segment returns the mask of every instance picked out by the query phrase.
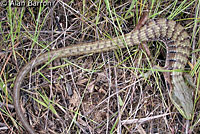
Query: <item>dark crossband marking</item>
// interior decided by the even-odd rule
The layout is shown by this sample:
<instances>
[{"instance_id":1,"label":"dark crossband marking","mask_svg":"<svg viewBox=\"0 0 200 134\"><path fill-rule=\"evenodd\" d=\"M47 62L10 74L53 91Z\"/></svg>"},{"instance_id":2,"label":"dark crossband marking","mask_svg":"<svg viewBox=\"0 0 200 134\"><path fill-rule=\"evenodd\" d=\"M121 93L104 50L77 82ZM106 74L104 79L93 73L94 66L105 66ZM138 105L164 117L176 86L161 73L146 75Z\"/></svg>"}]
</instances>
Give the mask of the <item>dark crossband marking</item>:
<instances>
[{"instance_id":1,"label":"dark crossband marking","mask_svg":"<svg viewBox=\"0 0 200 134\"><path fill-rule=\"evenodd\" d=\"M180 24L177 23L176 22L172 32L172 35L170 39L171 41L173 37L178 30L176 27ZM174 41L174 40L173 39L173 41Z\"/></svg>"},{"instance_id":2,"label":"dark crossband marking","mask_svg":"<svg viewBox=\"0 0 200 134\"><path fill-rule=\"evenodd\" d=\"M137 36L139 38L137 39L141 41L142 40L141 35L141 30L139 28Z\"/></svg>"},{"instance_id":3,"label":"dark crossband marking","mask_svg":"<svg viewBox=\"0 0 200 134\"><path fill-rule=\"evenodd\" d=\"M173 35L173 33L175 29L176 22L174 21L170 21L170 23L168 19L167 22L168 24L166 25L168 25L166 38L170 41Z\"/></svg>"},{"instance_id":4,"label":"dark crossband marking","mask_svg":"<svg viewBox=\"0 0 200 134\"><path fill-rule=\"evenodd\" d=\"M191 47L187 45L188 46L183 46L180 44L181 45L174 44L172 45L168 45L168 48L171 49L179 49L180 48L190 50L191 48Z\"/></svg>"},{"instance_id":5,"label":"dark crossband marking","mask_svg":"<svg viewBox=\"0 0 200 134\"><path fill-rule=\"evenodd\" d=\"M171 54L175 54L178 53L174 50L167 52Z\"/></svg>"},{"instance_id":6,"label":"dark crossband marking","mask_svg":"<svg viewBox=\"0 0 200 134\"><path fill-rule=\"evenodd\" d=\"M170 51L167 53L169 58L173 58L177 56L182 57L185 61L188 57L188 53L176 51L171 50L173 51Z\"/></svg>"},{"instance_id":7,"label":"dark crossband marking","mask_svg":"<svg viewBox=\"0 0 200 134\"><path fill-rule=\"evenodd\" d=\"M156 37L162 39L162 29L161 31L162 28L158 22L157 21L156 19L155 23L157 26L158 28L159 26L159 37Z\"/></svg>"}]
</instances>

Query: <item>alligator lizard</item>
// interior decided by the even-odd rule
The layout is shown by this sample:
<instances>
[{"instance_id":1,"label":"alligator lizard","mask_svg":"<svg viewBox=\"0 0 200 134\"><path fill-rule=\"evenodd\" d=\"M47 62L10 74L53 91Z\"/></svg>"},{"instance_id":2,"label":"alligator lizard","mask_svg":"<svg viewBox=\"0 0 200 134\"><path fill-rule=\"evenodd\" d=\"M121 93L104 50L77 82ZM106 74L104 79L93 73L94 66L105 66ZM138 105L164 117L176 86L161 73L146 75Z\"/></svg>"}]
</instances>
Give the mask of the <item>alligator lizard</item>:
<instances>
[{"instance_id":1,"label":"alligator lizard","mask_svg":"<svg viewBox=\"0 0 200 134\"><path fill-rule=\"evenodd\" d=\"M177 22L165 19L158 19L156 20L151 20L147 21L144 25L137 29L125 35L124 36L125 41L128 46L138 45L142 42L151 41L155 41L159 40L165 43L167 52L166 55L166 60L164 69L169 70L174 70L179 69L183 71L188 59L190 52L190 37L183 27ZM30 72L31 68L35 67L40 64L46 62L50 59L54 58L58 58L92 53L103 52L119 48L117 47L123 48L125 47L124 42L121 37L116 37L111 39L75 45L62 48L45 53L34 59L33 59L22 68L19 72L16 78L14 85L14 104L17 116L30 134L35 134L35 132L29 124L26 119L22 111L20 103L20 87L24 78L28 72ZM167 88L170 89L170 97L172 101L175 106L183 116L187 119L191 119L192 117L193 106L192 91L187 85L184 81L183 72L179 71L180 72L174 71L164 72L164 75Z\"/></svg>"}]
</instances>

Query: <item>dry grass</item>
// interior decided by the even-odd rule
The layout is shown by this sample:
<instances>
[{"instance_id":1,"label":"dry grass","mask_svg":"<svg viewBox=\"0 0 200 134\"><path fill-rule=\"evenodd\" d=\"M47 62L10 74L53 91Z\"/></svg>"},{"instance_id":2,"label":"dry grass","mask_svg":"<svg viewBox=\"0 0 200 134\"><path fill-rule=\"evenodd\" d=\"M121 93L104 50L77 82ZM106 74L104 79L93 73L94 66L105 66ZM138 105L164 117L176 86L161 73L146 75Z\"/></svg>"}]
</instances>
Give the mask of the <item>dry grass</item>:
<instances>
[{"instance_id":1,"label":"dry grass","mask_svg":"<svg viewBox=\"0 0 200 134\"><path fill-rule=\"evenodd\" d=\"M142 134L147 133L200 133L199 116L200 111L198 90L196 90L194 116L193 120L187 121L180 115L171 102L161 73L155 73L147 78L139 77L145 73L154 65L164 65L165 53L165 46L160 42L149 42L148 45L150 49L151 57L147 56L145 51L137 46L127 49L118 50L102 53L71 57L55 60L50 63L37 73L24 79L22 87L21 99L27 118L36 131L40 133L121 133L125 134L134 133ZM0 133L26 133L17 118L13 106L12 93L13 83L17 73L29 60L47 51L83 42L90 42L98 40L106 39L130 32L135 26L145 12L149 13L150 19L159 18L166 18L178 21L185 27L192 37L193 52L190 57L190 63L187 67L191 72L197 89L200 81L199 68L199 42L199 17L198 12L200 3L196 1L162 1L152 1L148 3L147 1L128 1L124 2L120 1L112 2L98 0L94 1L80 1L76 0L72 1L61 0L55 2L52 8L46 7L42 8L38 7L0 7L0 95L1 99L0 116ZM39 69L42 65L32 70L34 72ZM59 17L59 26L56 21L56 17Z\"/></svg>"}]
</instances>

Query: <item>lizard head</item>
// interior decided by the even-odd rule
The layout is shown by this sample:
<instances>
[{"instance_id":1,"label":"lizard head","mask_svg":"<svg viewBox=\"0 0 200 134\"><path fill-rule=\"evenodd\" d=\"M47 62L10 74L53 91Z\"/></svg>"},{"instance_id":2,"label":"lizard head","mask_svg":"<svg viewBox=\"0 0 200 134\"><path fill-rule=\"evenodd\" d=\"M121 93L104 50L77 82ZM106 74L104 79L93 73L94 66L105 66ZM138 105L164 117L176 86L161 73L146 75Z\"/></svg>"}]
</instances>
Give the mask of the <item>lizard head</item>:
<instances>
[{"instance_id":1,"label":"lizard head","mask_svg":"<svg viewBox=\"0 0 200 134\"><path fill-rule=\"evenodd\" d=\"M189 121L192 117L193 113L193 107L192 90L184 83L185 84L181 83L182 84L176 84L174 87L174 88L171 92L170 96L171 100L174 105L184 118L188 119Z\"/></svg>"}]
</instances>

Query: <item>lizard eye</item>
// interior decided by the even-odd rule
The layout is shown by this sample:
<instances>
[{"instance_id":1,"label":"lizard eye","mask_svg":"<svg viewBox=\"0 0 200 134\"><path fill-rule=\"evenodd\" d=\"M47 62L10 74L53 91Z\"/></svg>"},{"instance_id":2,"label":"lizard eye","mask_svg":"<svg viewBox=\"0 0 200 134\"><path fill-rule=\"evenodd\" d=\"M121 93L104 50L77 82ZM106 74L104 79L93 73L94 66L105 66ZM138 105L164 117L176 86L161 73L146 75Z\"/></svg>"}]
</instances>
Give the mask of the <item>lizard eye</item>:
<instances>
[{"instance_id":1,"label":"lizard eye","mask_svg":"<svg viewBox=\"0 0 200 134\"><path fill-rule=\"evenodd\" d=\"M183 106L181 105L179 105L180 109L183 109Z\"/></svg>"}]
</instances>

